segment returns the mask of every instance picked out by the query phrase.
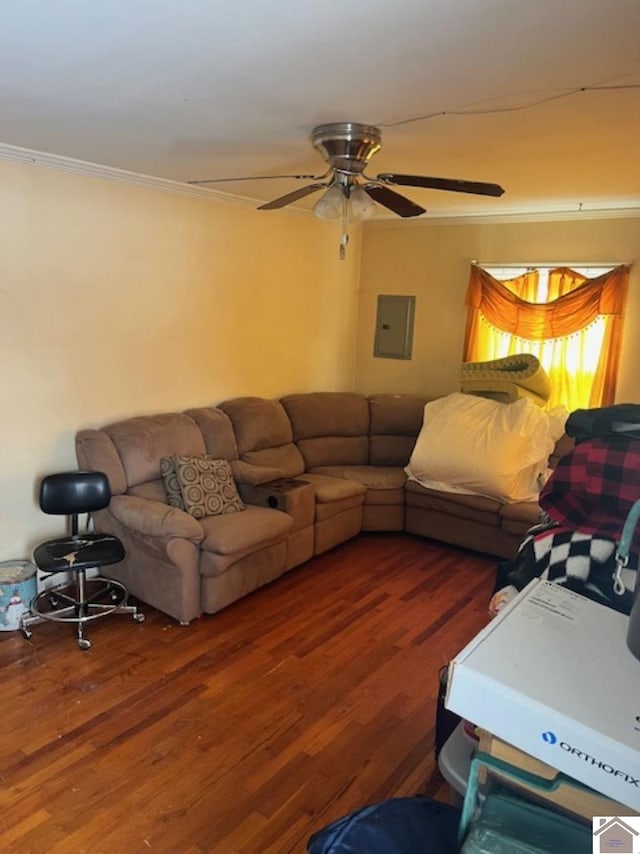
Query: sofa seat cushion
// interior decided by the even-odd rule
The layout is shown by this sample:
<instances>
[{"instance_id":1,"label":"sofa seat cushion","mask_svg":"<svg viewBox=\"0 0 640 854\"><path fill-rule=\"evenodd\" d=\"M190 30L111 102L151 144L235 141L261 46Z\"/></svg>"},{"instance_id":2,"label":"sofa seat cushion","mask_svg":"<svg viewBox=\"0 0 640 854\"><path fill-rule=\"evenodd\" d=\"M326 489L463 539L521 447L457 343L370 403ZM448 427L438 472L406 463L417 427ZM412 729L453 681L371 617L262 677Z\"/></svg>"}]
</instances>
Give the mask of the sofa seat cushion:
<instances>
[{"instance_id":1,"label":"sofa seat cushion","mask_svg":"<svg viewBox=\"0 0 640 854\"><path fill-rule=\"evenodd\" d=\"M516 502L502 505L499 512L503 520L515 521L527 523L530 526L540 523L542 516L542 511L538 502Z\"/></svg>"},{"instance_id":2,"label":"sofa seat cushion","mask_svg":"<svg viewBox=\"0 0 640 854\"><path fill-rule=\"evenodd\" d=\"M228 555L254 548L259 548L286 536L294 524L291 516L280 511L248 504L243 512L204 517L199 520L205 534L202 544L203 550L223 555Z\"/></svg>"},{"instance_id":3,"label":"sofa seat cushion","mask_svg":"<svg viewBox=\"0 0 640 854\"><path fill-rule=\"evenodd\" d=\"M364 504L369 506L374 505L396 505L405 506L405 492L404 488L392 489L375 489L371 488L366 491Z\"/></svg>"},{"instance_id":4,"label":"sofa seat cushion","mask_svg":"<svg viewBox=\"0 0 640 854\"><path fill-rule=\"evenodd\" d=\"M501 519L499 512L502 505L499 501L482 496L440 492L422 487L414 481L408 481L406 488L406 505L414 507L438 511L457 518L473 520L484 524L499 527Z\"/></svg>"},{"instance_id":5,"label":"sofa seat cushion","mask_svg":"<svg viewBox=\"0 0 640 854\"><path fill-rule=\"evenodd\" d=\"M331 466L314 468L312 473L322 474L335 477L340 477L365 486L366 490L364 501L364 505L403 505L405 501L404 487L408 479L403 468L394 466L376 466L364 465L362 466Z\"/></svg>"},{"instance_id":6,"label":"sofa seat cushion","mask_svg":"<svg viewBox=\"0 0 640 854\"><path fill-rule=\"evenodd\" d=\"M312 484L314 488L316 503L329 503L346 499L355 498L359 497L362 504L366 490L366 487L362 484L340 477L329 476L324 474L312 473L308 472L298 478Z\"/></svg>"},{"instance_id":7,"label":"sofa seat cushion","mask_svg":"<svg viewBox=\"0 0 640 854\"><path fill-rule=\"evenodd\" d=\"M335 466L315 467L310 472L329 476L342 478L362 484L368 489L383 490L389 490L402 489L407 481L407 476L402 467L386 466L356 465L352 466Z\"/></svg>"},{"instance_id":8,"label":"sofa seat cushion","mask_svg":"<svg viewBox=\"0 0 640 854\"><path fill-rule=\"evenodd\" d=\"M418 501L413 500L421 497L430 498L445 498L450 504L460 504L466 507L470 507L482 511L498 513L503 505L499 500L483 496L473 495L458 493L447 493L421 486L418 482L409 480L406 485L407 499L418 506Z\"/></svg>"},{"instance_id":9,"label":"sofa seat cushion","mask_svg":"<svg viewBox=\"0 0 640 854\"><path fill-rule=\"evenodd\" d=\"M535 525L540 523L543 517L543 512L540 506L537 502L515 502L517 503L504 504L500 509L501 525L502 529L509 533L523 537L530 528Z\"/></svg>"},{"instance_id":10,"label":"sofa seat cushion","mask_svg":"<svg viewBox=\"0 0 640 854\"><path fill-rule=\"evenodd\" d=\"M328 520L335 519L343 514L353 515L353 510L359 515L359 523L356 531L347 536L353 536L360 531L362 522L363 503L361 494L335 501L315 504L315 524Z\"/></svg>"},{"instance_id":11,"label":"sofa seat cushion","mask_svg":"<svg viewBox=\"0 0 640 854\"><path fill-rule=\"evenodd\" d=\"M517 536L521 542L531 527L530 523L519 520L502 519L501 525L501 529L508 534Z\"/></svg>"}]
</instances>

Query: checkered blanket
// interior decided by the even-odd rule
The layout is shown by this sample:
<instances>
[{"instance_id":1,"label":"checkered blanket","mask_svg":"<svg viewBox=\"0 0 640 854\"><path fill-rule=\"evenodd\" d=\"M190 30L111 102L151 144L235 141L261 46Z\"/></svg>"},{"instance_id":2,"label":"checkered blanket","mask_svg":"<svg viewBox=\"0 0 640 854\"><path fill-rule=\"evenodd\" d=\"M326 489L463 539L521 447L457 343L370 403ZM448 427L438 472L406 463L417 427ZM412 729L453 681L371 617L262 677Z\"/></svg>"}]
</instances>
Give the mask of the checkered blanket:
<instances>
[{"instance_id":1,"label":"checkered blanket","mask_svg":"<svg viewBox=\"0 0 640 854\"><path fill-rule=\"evenodd\" d=\"M630 613L638 565L638 556L631 553L627 567L621 572L626 591L621 597L613 592L613 578L616 568L615 558L617 543L613 539L579 532L550 521L531 529L519 549L517 557L512 561L502 563L499 568L497 586L499 590L509 586L519 590L536 577L546 578L585 596L626 614Z\"/></svg>"},{"instance_id":2,"label":"checkered blanket","mask_svg":"<svg viewBox=\"0 0 640 854\"><path fill-rule=\"evenodd\" d=\"M499 564L495 591L490 610L496 611L535 577L544 577L608 606L628 614L631 608L638 569L638 555L640 551L640 524L636 529L631 545L628 563L621 576L625 589L624 595L617 595L612 588L616 566L615 556L627 515L640 496L640 439L631 436L615 435L584 440L560 460L541 492L540 504L546 515L543 523L530 529L514 560Z\"/></svg>"}]
</instances>

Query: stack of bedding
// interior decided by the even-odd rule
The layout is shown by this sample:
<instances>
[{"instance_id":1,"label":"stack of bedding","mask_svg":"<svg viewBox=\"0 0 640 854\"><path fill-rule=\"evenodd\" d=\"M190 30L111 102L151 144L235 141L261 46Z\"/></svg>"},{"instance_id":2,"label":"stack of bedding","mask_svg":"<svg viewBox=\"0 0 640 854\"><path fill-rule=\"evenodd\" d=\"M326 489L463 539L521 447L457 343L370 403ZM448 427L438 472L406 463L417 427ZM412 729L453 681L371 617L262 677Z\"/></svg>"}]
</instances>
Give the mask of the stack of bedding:
<instances>
[{"instance_id":1,"label":"stack of bedding","mask_svg":"<svg viewBox=\"0 0 640 854\"><path fill-rule=\"evenodd\" d=\"M488 361L466 362L461 365L459 377L461 392L485 397L506 403L515 401L526 396L542 407L549 400L550 388L548 376L537 358L530 354L519 354Z\"/></svg>"}]
</instances>

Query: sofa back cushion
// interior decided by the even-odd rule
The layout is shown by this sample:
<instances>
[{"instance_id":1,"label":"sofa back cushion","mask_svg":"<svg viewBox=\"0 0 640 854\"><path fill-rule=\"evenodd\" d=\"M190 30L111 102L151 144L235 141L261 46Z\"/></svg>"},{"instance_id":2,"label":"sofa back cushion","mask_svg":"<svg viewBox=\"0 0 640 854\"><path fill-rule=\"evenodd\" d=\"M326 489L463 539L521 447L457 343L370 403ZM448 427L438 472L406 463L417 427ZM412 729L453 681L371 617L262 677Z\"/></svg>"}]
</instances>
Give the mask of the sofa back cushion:
<instances>
[{"instance_id":1,"label":"sofa back cushion","mask_svg":"<svg viewBox=\"0 0 640 854\"><path fill-rule=\"evenodd\" d=\"M80 469L94 471L101 471L105 473L109 480L112 495L119 495L127 492L127 484L125 472L117 450L110 436L102 430L96 429L84 429L77 432L75 439L76 456Z\"/></svg>"},{"instance_id":2,"label":"sofa back cushion","mask_svg":"<svg viewBox=\"0 0 640 854\"><path fill-rule=\"evenodd\" d=\"M292 427L289 419L280 401L256 397L243 397L222 402L218 407L229 419L234 431L240 460L258 466L278 469L284 477L294 477L302 473L305 467L303 458L293 441Z\"/></svg>"},{"instance_id":3,"label":"sofa back cushion","mask_svg":"<svg viewBox=\"0 0 640 854\"><path fill-rule=\"evenodd\" d=\"M187 415L175 413L145 416L128 419L105 427L102 432L106 433L116 450L122 465L128 490L150 481L161 481L160 461L162 457L177 455L198 456L206 453L203 436L197 424Z\"/></svg>"},{"instance_id":4,"label":"sofa back cushion","mask_svg":"<svg viewBox=\"0 0 640 854\"><path fill-rule=\"evenodd\" d=\"M193 419L200 429L204 440L207 454L214 458L230 461L238 459L239 454L232 424L229 418L221 409L214 407L204 407L186 410L185 414Z\"/></svg>"},{"instance_id":5,"label":"sofa back cushion","mask_svg":"<svg viewBox=\"0 0 640 854\"><path fill-rule=\"evenodd\" d=\"M400 394L376 394L368 397L370 417L369 464L380 466L407 466L418 435L422 427L424 408L428 398L420 395Z\"/></svg>"},{"instance_id":6,"label":"sofa back cushion","mask_svg":"<svg viewBox=\"0 0 640 854\"><path fill-rule=\"evenodd\" d=\"M304 394L293 394L282 398L281 402L290 420L293 432L293 439L303 456L307 470L320 466L343 465L362 465L369 463L369 408L366 396L348 392L316 392Z\"/></svg>"}]
</instances>

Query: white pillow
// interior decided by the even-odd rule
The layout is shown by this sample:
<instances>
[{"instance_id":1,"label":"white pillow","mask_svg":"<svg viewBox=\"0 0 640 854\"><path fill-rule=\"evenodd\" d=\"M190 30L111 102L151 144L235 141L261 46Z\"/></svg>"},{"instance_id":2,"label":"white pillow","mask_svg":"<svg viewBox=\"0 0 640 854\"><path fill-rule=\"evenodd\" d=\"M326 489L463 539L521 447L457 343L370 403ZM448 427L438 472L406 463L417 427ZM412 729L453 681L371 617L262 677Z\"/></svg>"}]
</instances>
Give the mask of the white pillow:
<instances>
[{"instance_id":1,"label":"white pillow","mask_svg":"<svg viewBox=\"0 0 640 854\"><path fill-rule=\"evenodd\" d=\"M435 490L487 496L506 502L536 501L546 473L548 458L554 447L561 417L557 412L551 417L529 398L521 398L509 404L472 395L454 393L425 405L423 426L406 469L409 479Z\"/></svg>"}]
</instances>

